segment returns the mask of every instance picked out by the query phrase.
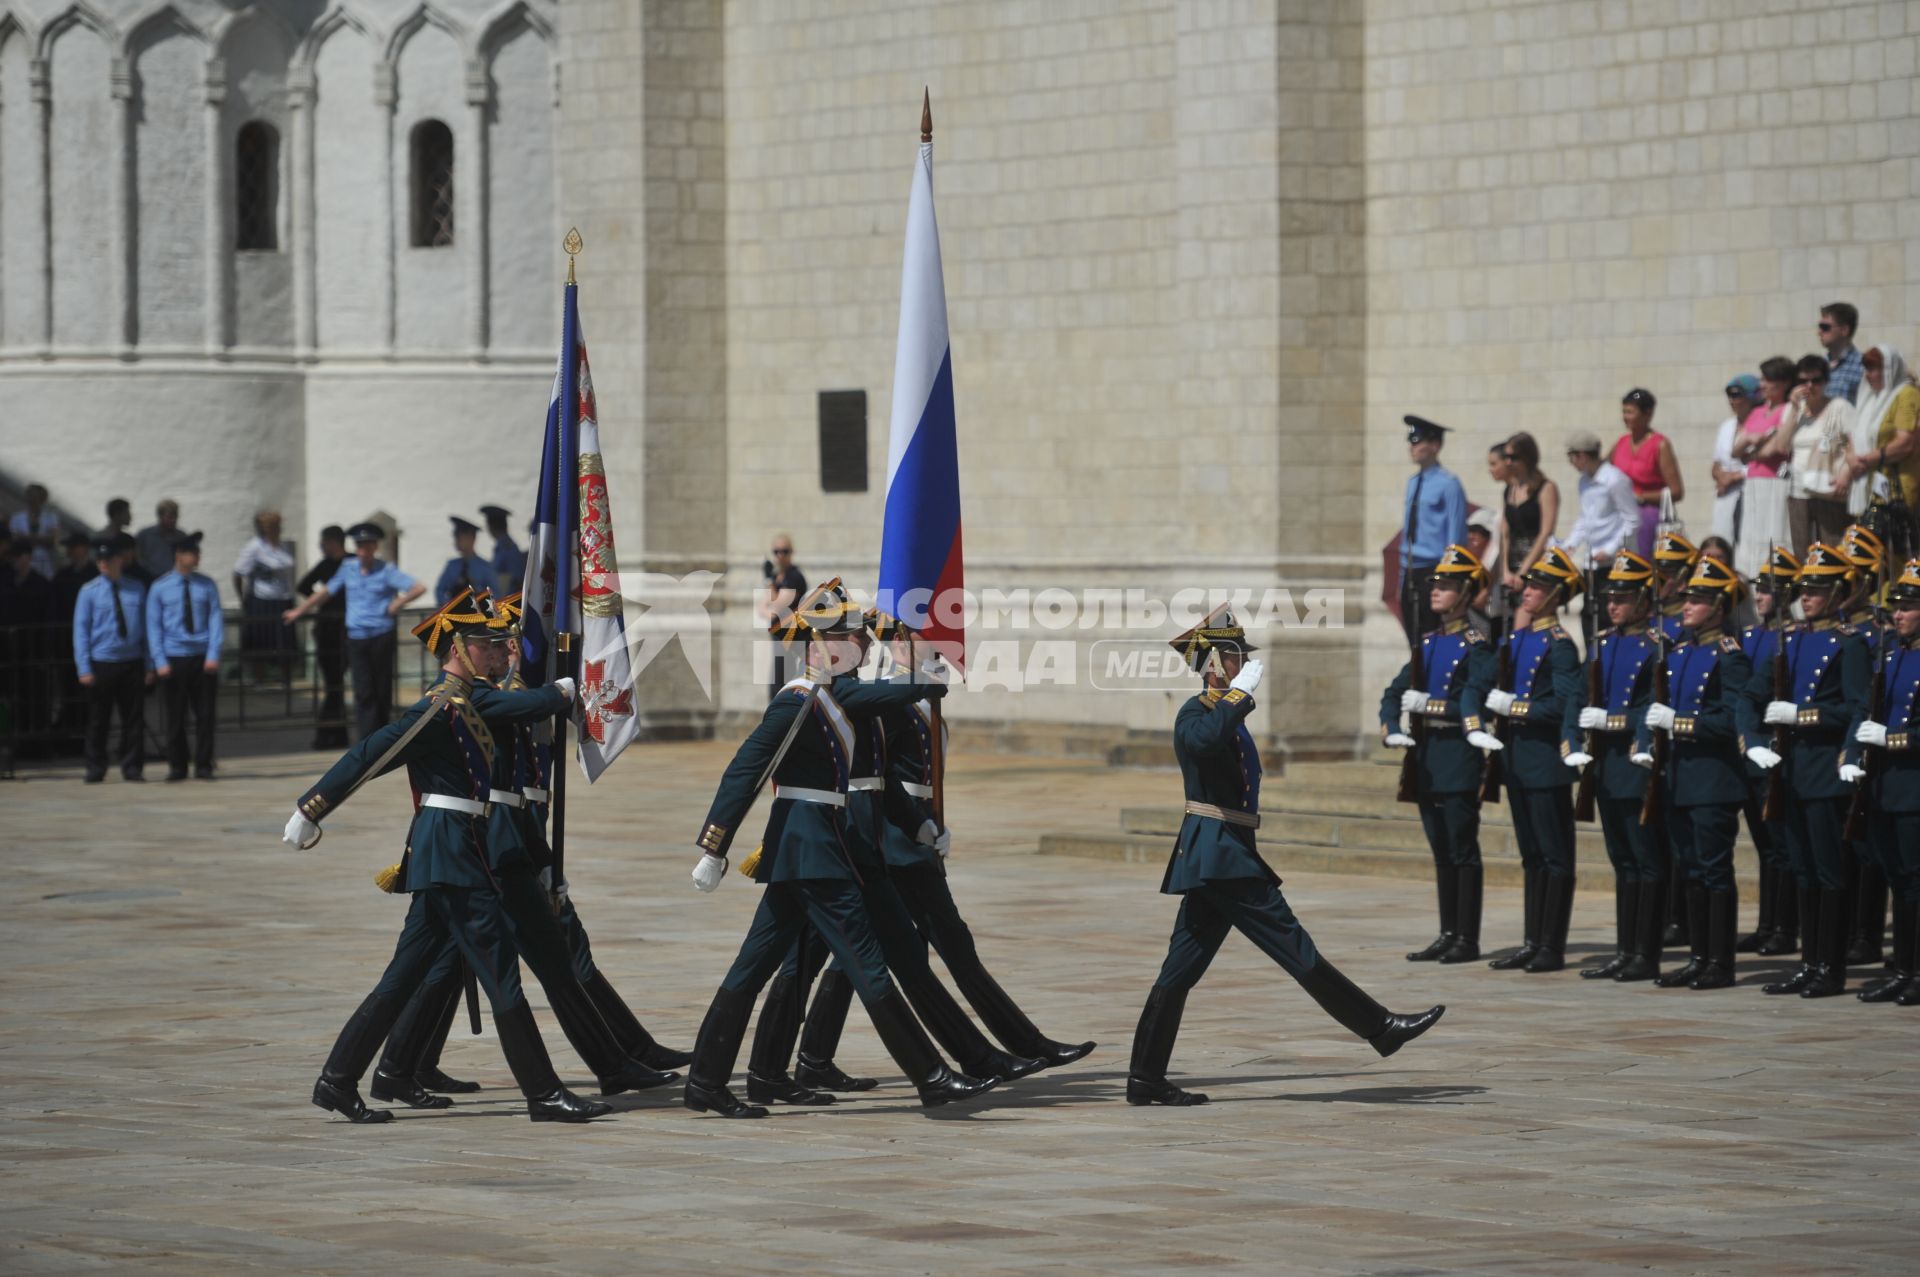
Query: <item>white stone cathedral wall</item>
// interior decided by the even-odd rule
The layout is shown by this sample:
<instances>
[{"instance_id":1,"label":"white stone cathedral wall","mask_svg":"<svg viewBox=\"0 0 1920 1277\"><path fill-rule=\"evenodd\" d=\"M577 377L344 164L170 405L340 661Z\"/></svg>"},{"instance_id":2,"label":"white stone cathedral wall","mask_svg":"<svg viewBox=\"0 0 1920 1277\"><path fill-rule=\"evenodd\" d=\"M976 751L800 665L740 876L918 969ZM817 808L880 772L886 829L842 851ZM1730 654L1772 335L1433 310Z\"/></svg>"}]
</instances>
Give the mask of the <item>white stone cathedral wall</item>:
<instances>
[{"instance_id":1,"label":"white stone cathedral wall","mask_svg":"<svg viewBox=\"0 0 1920 1277\"><path fill-rule=\"evenodd\" d=\"M226 244L235 243L234 172L237 136L243 125L257 120L271 125L279 135L276 248L272 251L252 250L233 253L229 284L234 301L232 342L237 347L283 351L294 344L292 205L295 187L292 183L293 127L287 99L286 73L293 52L287 34L277 22L262 17L240 23L221 47L228 89L221 120L221 142L228 171L223 209Z\"/></svg>"},{"instance_id":2,"label":"white stone cathedral wall","mask_svg":"<svg viewBox=\"0 0 1920 1277\"><path fill-rule=\"evenodd\" d=\"M463 165L471 164L476 140L467 124L462 63L454 38L433 24L424 25L405 43L398 60L398 96L394 121L395 202L392 212L396 224L397 350L403 354L461 349L466 345L468 293L463 261L464 237L473 235L477 210L464 197L456 200L453 245L437 248L411 248L411 140L414 127L431 118L447 125L453 134L455 183L462 197L471 185L461 178Z\"/></svg>"},{"instance_id":3,"label":"white stone cathedral wall","mask_svg":"<svg viewBox=\"0 0 1920 1277\"><path fill-rule=\"evenodd\" d=\"M56 348L76 348L92 353L119 346L121 337L114 285L113 246L116 240L111 168L119 155L117 111L120 105L109 97L109 50L101 35L78 23L61 32L52 47L50 74L52 101L50 163L52 189L57 192L52 219L53 299L53 341Z\"/></svg>"},{"instance_id":4,"label":"white stone cathedral wall","mask_svg":"<svg viewBox=\"0 0 1920 1277\"><path fill-rule=\"evenodd\" d=\"M206 336L206 191L209 158L206 153L204 70L209 50L200 38L168 24L147 27L148 39L136 46L134 189L137 193L135 242L133 246L136 340L142 348L157 351L204 348Z\"/></svg>"},{"instance_id":5,"label":"white stone cathedral wall","mask_svg":"<svg viewBox=\"0 0 1920 1277\"><path fill-rule=\"evenodd\" d=\"M340 27L322 44L315 62L315 166L317 342L322 350L347 354L386 348L386 293L390 280L383 268L381 174L385 164L385 136L374 100L373 51L367 38L350 27Z\"/></svg>"},{"instance_id":6,"label":"white stone cathedral wall","mask_svg":"<svg viewBox=\"0 0 1920 1277\"><path fill-rule=\"evenodd\" d=\"M494 100L489 115L488 201L490 208L489 265L491 346L498 351L558 351L560 241L566 230L555 214L555 127L551 57L546 41L523 23L493 53L490 76Z\"/></svg>"},{"instance_id":7,"label":"white stone cathedral wall","mask_svg":"<svg viewBox=\"0 0 1920 1277\"><path fill-rule=\"evenodd\" d=\"M33 52L26 36L17 32L0 37L0 348L38 346L44 339L45 312L39 276L45 264L38 246L44 179L39 169L39 113L30 96L29 64Z\"/></svg>"}]
</instances>

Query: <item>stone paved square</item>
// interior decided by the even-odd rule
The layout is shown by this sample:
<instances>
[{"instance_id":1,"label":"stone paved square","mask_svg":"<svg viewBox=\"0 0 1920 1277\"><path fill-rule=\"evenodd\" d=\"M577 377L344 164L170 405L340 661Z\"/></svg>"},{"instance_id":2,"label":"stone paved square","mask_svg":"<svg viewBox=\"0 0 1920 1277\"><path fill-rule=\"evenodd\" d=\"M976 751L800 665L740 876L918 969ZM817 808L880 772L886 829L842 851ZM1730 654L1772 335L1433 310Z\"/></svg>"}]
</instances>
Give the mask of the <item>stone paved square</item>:
<instances>
[{"instance_id":1,"label":"stone paved square","mask_svg":"<svg viewBox=\"0 0 1920 1277\"><path fill-rule=\"evenodd\" d=\"M1088 1061L998 1090L986 1102L925 1117L856 1009L841 1060L886 1079L882 1089L825 1111L784 1110L759 1123L694 1117L666 1091L616 1099L617 1115L586 1128L529 1125L494 1043L455 1031L446 1066L488 1086L450 1110L357 1130L310 1106L306 1097L333 1035L384 965L404 907L369 882L395 856L407 798L399 777L377 781L328 821L325 842L302 855L277 842L290 803L328 760L312 755L232 759L216 784L81 787L76 771L34 772L0 790L0 836L16 888L0 905L0 1273L124 1273L1060 1273L1907 1273L1916 1270L1916 1011L1763 997L1753 985L1774 962L1743 960L1741 989L1706 995L1403 962L1431 930L1430 888L1415 880L1282 872L1293 905L1334 962L1396 1010L1449 1004L1441 1026L1388 1062L1347 1036L1244 940L1232 939L1191 1001L1173 1070L1216 1100L1199 1110L1129 1109L1121 1099L1133 1024L1162 954L1175 903L1157 894L1159 867L1032 854L1044 830L1112 829L1120 807L1178 803L1177 772L970 752L951 763L952 882L990 965L1049 1032L1101 1042ZM573 786L571 877L601 965L662 1040L686 1046L743 932L758 890L735 875L711 898L689 886L694 837L727 745L635 746L598 787ZM1572 946L1583 957L1610 940L1611 898L1582 892ZM1489 890L1488 942L1518 935L1518 890ZM529 984L563 1077L587 1081Z\"/></svg>"}]
</instances>

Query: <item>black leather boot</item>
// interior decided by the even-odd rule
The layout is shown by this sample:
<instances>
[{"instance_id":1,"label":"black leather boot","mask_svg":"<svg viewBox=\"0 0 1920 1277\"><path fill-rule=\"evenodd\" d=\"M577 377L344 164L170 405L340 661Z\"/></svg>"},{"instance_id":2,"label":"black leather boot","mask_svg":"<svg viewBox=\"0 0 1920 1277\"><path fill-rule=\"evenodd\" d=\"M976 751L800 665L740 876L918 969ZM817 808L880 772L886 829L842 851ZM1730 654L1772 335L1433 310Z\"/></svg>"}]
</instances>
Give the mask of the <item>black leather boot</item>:
<instances>
[{"instance_id":1,"label":"black leather boot","mask_svg":"<svg viewBox=\"0 0 1920 1277\"><path fill-rule=\"evenodd\" d=\"M370 1087L373 1098L396 1101L407 1090L424 1064L437 1061L454 1016L461 990L458 967L449 977L436 983L423 982L409 998L388 1035ZM442 1107L446 1105L415 1105L415 1107Z\"/></svg>"},{"instance_id":2,"label":"black leather boot","mask_svg":"<svg viewBox=\"0 0 1920 1277\"><path fill-rule=\"evenodd\" d=\"M319 1107L339 1114L354 1124L376 1124L391 1121L393 1116L390 1110L376 1110L367 1108L352 1081L331 1080L324 1073L316 1081L312 1095L312 1103Z\"/></svg>"},{"instance_id":3,"label":"black leather boot","mask_svg":"<svg viewBox=\"0 0 1920 1277\"><path fill-rule=\"evenodd\" d=\"M418 1070L415 1075L415 1080L428 1090L448 1094L474 1093L483 1089L479 1083L450 1077L435 1065Z\"/></svg>"},{"instance_id":4,"label":"black leather boot","mask_svg":"<svg viewBox=\"0 0 1920 1277\"><path fill-rule=\"evenodd\" d=\"M919 1021L943 1050L955 1060L960 1069L970 1076L1010 1081L1027 1076L1045 1067L1042 1059L1012 1056L994 1046L971 1021L943 985L928 971L905 976L895 972L896 978Z\"/></svg>"},{"instance_id":5,"label":"black leather boot","mask_svg":"<svg viewBox=\"0 0 1920 1277\"><path fill-rule=\"evenodd\" d=\"M598 1079L600 1093L605 1096L652 1089L679 1083L680 1073L654 1069L636 1059L629 1059L611 1073Z\"/></svg>"},{"instance_id":6,"label":"black leather boot","mask_svg":"<svg viewBox=\"0 0 1920 1277\"><path fill-rule=\"evenodd\" d=\"M381 1043L387 1038L401 1009L400 1005L371 992L350 1017L338 1036L314 1088L312 1100L318 1106L339 1113L353 1123L371 1123L391 1120L391 1112L367 1109L357 1090L357 1082L365 1073Z\"/></svg>"},{"instance_id":7,"label":"black leather boot","mask_svg":"<svg viewBox=\"0 0 1920 1277\"><path fill-rule=\"evenodd\" d=\"M1885 874L1878 865L1862 859L1858 863L1858 872L1853 895L1854 913L1851 929L1851 939L1845 959L1852 965L1875 965L1885 960L1886 921L1888 890Z\"/></svg>"},{"instance_id":8,"label":"black leather boot","mask_svg":"<svg viewBox=\"0 0 1920 1277\"><path fill-rule=\"evenodd\" d=\"M1456 881L1458 933L1450 946L1437 960L1443 964L1459 964L1478 960L1481 956L1480 942L1481 920L1483 908L1483 868L1479 865L1457 867L1453 872Z\"/></svg>"},{"instance_id":9,"label":"black leather boot","mask_svg":"<svg viewBox=\"0 0 1920 1277\"><path fill-rule=\"evenodd\" d=\"M1323 956L1319 956L1312 967L1296 977L1304 990L1332 1017L1351 1032L1369 1042L1382 1057L1391 1056L1404 1044L1423 1033L1444 1014L1444 1006L1436 1006L1421 1014L1409 1016L1390 1013L1345 976Z\"/></svg>"},{"instance_id":10,"label":"black leather boot","mask_svg":"<svg viewBox=\"0 0 1920 1277\"><path fill-rule=\"evenodd\" d=\"M1916 977L1915 911L1917 906L1912 902L1896 898L1893 903L1893 948L1894 972L1883 979L1873 982L1858 994L1859 1000L1872 1003L1897 1002Z\"/></svg>"},{"instance_id":11,"label":"black leather boot","mask_svg":"<svg viewBox=\"0 0 1920 1277\"><path fill-rule=\"evenodd\" d=\"M1690 959L1684 966L1661 975L1655 982L1660 988L1689 987L1708 963L1707 950L1709 937L1706 919L1706 891L1703 883L1689 879L1686 885L1684 904L1687 916L1687 933L1689 937Z\"/></svg>"},{"instance_id":12,"label":"black leather boot","mask_svg":"<svg viewBox=\"0 0 1920 1277\"><path fill-rule=\"evenodd\" d=\"M1652 981L1659 977L1662 951L1663 920L1666 892L1665 879L1641 880L1635 884L1636 892L1631 949L1626 962L1612 977L1616 982L1631 983Z\"/></svg>"},{"instance_id":13,"label":"black leather boot","mask_svg":"<svg viewBox=\"0 0 1920 1277\"><path fill-rule=\"evenodd\" d=\"M396 1076L376 1067L369 1088L372 1098L378 1101L400 1103L416 1109L443 1109L453 1106L453 1101L446 1096L434 1093L423 1086L412 1076Z\"/></svg>"},{"instance_id":14,"label":"black leather boot","mask_svg":"<svg viewBox=\"0 0 1920 1277\"><path fill-rule=\"evenodd\" d=\"M915 1086L923 1107L930 1108L971 1098L993 1088L999 1081L995 1078L979 1078L951 1071L946 1065L897 988L890 988L882 997L866 1005L869 1016L888 1052Z\"/></svg>"},{"instance_id":15,"label":"black leather boot","mask_svg":"<svg viewBox=\"0 0 1920 1277\"><path fill-rule=\"evenodd\" d=\"M798 1105L820 1106L835 1103L832 1094L802 1085L789 1076L788 1067L800 1030L804 989L797 977L783 972L775 978L764 997L749 1057L747 1088L748 1100L755 1104L786 1103Z\"/></svg>"},{"instance_id":16,"label":"black leather boot","mask_svg":"<svg viewBox=\"0 0 1920 1277\"><path fill-rule=\"evenodd\" d=\"M1616 874L1615 882L1616 914L1616 952L1598 966L1582 969L1578 974L1584 979L1612 979L1628 962L1633 941L1635 919L1640 884Z\"/></svg>"},{"instance_id":17,"label":"black leather boot","mask_svg":"<svg viewBox=\"0 0 1920 1277\"><path fill-rule=\"evenodd\" d=\"M1544 874L1536 867L1530 865L1523 868L1523 942L1520 948L1488 963L1491 969L1506 970L1524 968L1532 961L1539 949L1539 931L1544 905Z\"/></svg>"},{"instance_id":18,"label":"black leather boot","mask_svg":"<svg viewBox=\"0 0 1920 1277\"><path fill-rule=\"evenodd\" d=\"M1738 916L1738 898L1737 889L1706 893L1706 909L1704 919L1709 938L1706 950L1707 961L1689 987L1694 990L1708 990L1729 987L1735 984L1734 959ZM1691 920L1689 925L1699 925Z\"/></svg>"},{"instance_id":19,"label":"black leather boot","mask_svg":"<svg viewBox=\"0 0 1920 1277\"><path fill-rule=\"evenodd\" d=\"M657 1042L600 970L595 968L589 979L582 982L582 988L625 1055L654 1070L665 1071L683 1068L691 1061L691 1052L672 1049Z\"/></svg>"},{"instance_id":20,"label":"black leather boot","mask_svg":"<svg viewBox=\"0 0 1920 1277\"><path fill-rule=\"evenodd\" d=\"M1406 960L1412 962L1435 961L1451 949L1458 938L1458 876L1453 866L1436 860L1435 865L1440 931L1436 938L1423 948L1406 954Z\"/></svg>"},{"instance_id":21,"label":"black leather boot","mask_svg":"<svg viewBox=\"0 0 1920 1277\"><path fill-rule=\"evenodd\" d=\"M1547 973L1562 970L1565 966L1565 949L1570 923L1576 880L1573 875L1544 874L1542 919L1538 933L1538 948L1524 969L1527 973Z\"/></svg>"},{"instance_id":22,"label":"black leather boot","mask_svg":"<svg viewBox=\"0 0 1920 1277\"><path fill-rule=\"evenodd\" d=\"M1846 954L1849 941L1850 893L1843 889L1820 891L1818 955L1822 958L1814 968L1812 976L1800 993L1802 998L1819 998L1837 996L1845 991L1847 975Z\"/></svg>"},{"instance_id":23,"label":"black leather boot","mask_svg":"<svg viewBox=\"0 0 1920 1277\"><path fill-rule=\"evenodd\" d=\"M1777 868L1776 872L1776 889L1773 933L1763 940L1757 952L1764 956L1779 956L1796 952L1800 943L1800 922L1802 915L1802 892L1791 871L1785 868Z\"/></svg>"},{"instance_id":24,"label":"black leather boot","mask_svg":"<svg viewBox=\"0 0 1920 1277\"><path fill-rule=\"evenodd\" d=\"M1688 932L1685 898L1686 880L1674 865L1675 872L1669 874L1665 908L1665 926L1662 936L1663 947L1691 946L1691 938Z\"/></svg>"},{"instance_id":25,"label":"black leather boot","mask_svg":"<svg viewBox=\"0 0 1920 1277\"><path fill-rule=\"evenodd\" d=\"M1205 1104L1209 1100L1205 1094L1183 1090L1167 1081L1166 1072L1183 1014L1187 991L1156 984L1149 992L1135 1033L1126 1092L1127 1103L1136 1106L1152 1105L1189 1106Z\"/></svg>"},{"instance_id":26,"label":"black leather boot","mask_svg":"<svg viewBox=\"0 0 1920 1277\"><path fill-rule=\"evenodd\" d=\"M1755 931L1740 937L1736 944L1736 952L1760 953L1760 946L1772 935L1776 925L1775 917L1779 875L1776 869L1763 861L1759 870L1758 913Z\"/></svg>"},{"instance_id":27,"label":"black leather boot","mask_svg":"<svg viewBox=\"0 0 1920 1277\"><path fill-rule=\"evenodd\" d=\"M1045 1036L1032 1021L979 962L976 955L971 961L948 962L948 968L957 988L988 1031L1014 1056L1039 1059L1044 1067L1056 1067L1079 1060L1092 1051L1096 1045L1092 1040L1070 1045Z\"/></svg>"},{"instance_id":28,"label":"black leather boot","mask_svg":"<svg viewBox=\"0 0 1920 1277\"><path fill-rule=\"evenodd\" d=\"M503 1053L526 1100L530 1121L582 1123L612 1112L611 1106L575 1095L562 1084L556 1074L529 1007L523 1000L506 1011L495 1008L494 1023Z\"/></svg>"},{"instance_id":29,"label":"black leather boot","mask_svg":"<svg viewBox=\"0 0 1920 1277\"><path fill-rule=\"evenodd\" d=\"M712 1112L727 1118L759 1118L767 1116L768 1109L743 1103L727 1088L753 1007L753 991L736 991L722 987L716 994L699 1030L684 1095L685 1107L697 1112Z\"/></svg>"},{"instance_id":30,"label":"black leather boot","mask_svg":"<svg viewBox=\"0 0 1920 1277\"><path fill-rule=\"evenodd\" d=\"M792 1074L798 1084L814 1090L858 1092L874 1089L879 1084L876 1078L848 1076L834 1062L853 994L850 980L838 968L829 968L819 976L800 1041L797 1064Z\"/></svg>"}]
</instances>

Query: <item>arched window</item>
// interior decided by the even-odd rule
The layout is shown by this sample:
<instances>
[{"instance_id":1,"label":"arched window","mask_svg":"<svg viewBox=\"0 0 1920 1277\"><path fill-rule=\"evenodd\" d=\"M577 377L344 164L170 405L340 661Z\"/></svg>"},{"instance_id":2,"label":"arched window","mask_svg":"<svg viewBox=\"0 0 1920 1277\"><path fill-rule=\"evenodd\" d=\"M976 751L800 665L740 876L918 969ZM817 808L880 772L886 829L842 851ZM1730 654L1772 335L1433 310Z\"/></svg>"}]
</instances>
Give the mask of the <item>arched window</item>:
<instances>
[{"instance_id":1,"label":"arched window","mask_svg":"<svg viewBox=\"0 0 1920 1277\"><path fill-rule=\"evenodd\" d=\"M411 245L416 247L430 248L452 246L454 238L454 142L449 126L437 120L425 120L415 126L411 134Z\"/></svg>"},{"instance_id":2,"label":"arched window","mask_svg":"<svg viewBox=\"0 0 1920 1277\"><path fill-rule=\"evenodd\" d=\"M279 134L271 124L261 121L250 121L239 129L235 144L234 185L236 208L236 246L238 250L277 251L279 176Z\"/></svg>"}]
</instances>

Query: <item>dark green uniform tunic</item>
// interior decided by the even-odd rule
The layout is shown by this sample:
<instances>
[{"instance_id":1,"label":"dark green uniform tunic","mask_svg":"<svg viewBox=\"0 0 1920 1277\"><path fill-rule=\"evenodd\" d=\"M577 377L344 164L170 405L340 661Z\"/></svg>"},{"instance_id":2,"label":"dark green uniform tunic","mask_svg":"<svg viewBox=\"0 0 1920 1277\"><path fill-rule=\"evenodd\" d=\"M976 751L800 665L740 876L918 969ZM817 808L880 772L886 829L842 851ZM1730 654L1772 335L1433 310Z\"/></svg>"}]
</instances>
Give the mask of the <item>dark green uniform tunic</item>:
<instances>
[{"instance_id":1,"label":"dark green uniform tunic","mask_svg":"<svg viewBox=\"0 0 1920 1277\"><path fill-rule=\"evenodd\" d=\"M1715 629L1697 633L1685 632L1667 655L1668 700L1675 717L1665 762L1664 789L1669 836L1676 860L1688 879L1711 892L1734 892L1733 851L1747 788L1744 771L1746 742L1755 736L1751 704L1744 698L1753 670L1738 640ZM1650 751L1652 737L1642 718L1640 750Z\"/></svg>"},{"instance_id":2,"label":"dark green uniform tunic","mask_svg":"<svg viewBox=\"0 0 1920 1277\"><path fill-rule=\"evenodd\" d=\"M1480 792L1486 764L1482 751L1466 742L1467 733L1481 728L1484 693L1492 687L1496 672L1495 652L1485 636L1462 621L1453 621L1422 639L1422 669L1428 701L1413 758L1422 823L1437 867L1479 867ZM1411 686L1410 667L1405 665L1384 692L1380 705L1380 722L1387 731L1398 731L1403 693Z\"/></svg>"}]
</instances>

